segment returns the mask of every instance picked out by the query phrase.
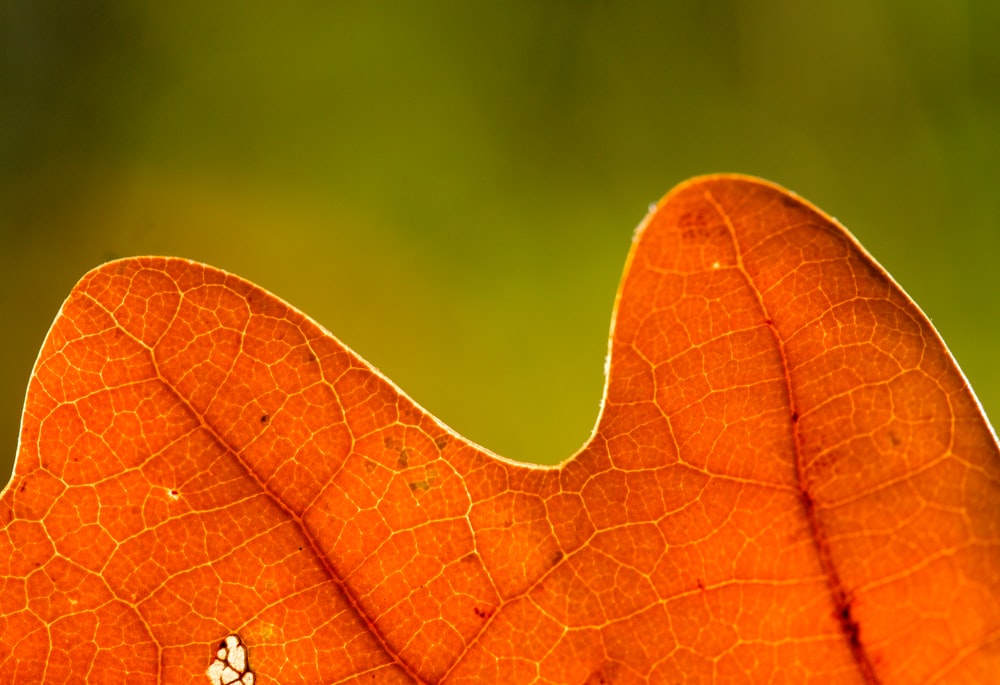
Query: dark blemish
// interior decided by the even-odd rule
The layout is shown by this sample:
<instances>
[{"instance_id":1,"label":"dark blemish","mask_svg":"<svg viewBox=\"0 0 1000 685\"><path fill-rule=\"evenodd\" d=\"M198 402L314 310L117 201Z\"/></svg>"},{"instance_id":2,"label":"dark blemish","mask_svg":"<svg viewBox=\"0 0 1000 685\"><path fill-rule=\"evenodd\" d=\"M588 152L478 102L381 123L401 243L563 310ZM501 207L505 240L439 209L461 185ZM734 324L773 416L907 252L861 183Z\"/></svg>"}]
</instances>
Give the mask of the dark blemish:
<instances>
[{"instance_id":1,"label":"dark blemish","mask_svg":"<svg viewBox=\"0 0 1000 685\"><path fill-rule=\"evenodd\" d=\"M267 424L269 420L269 416L267 414L263 414L260 418L260 423L263 424Z\"/></svg>"},{"instance_id":2,"label":"dark blemish","mask_svg":"<svg viewBox=\"0 0 1000 685\"><path fill-rule=\"evenodd\" d=\"M227 647L226 641L224 640L219 643L219 649L226 649Z\"/></svg>"},{"instance_id":3,"label":"dark blemish","mask_svg":"<svg viewBox=\"0 0 1000 685\"><path fill-rule=\"evenodd\" d=\"M860 628L857 622L852 618L851 611L851 605L849 601L841 608L839 614L841 622L845 630L848 634L848 638L852 648L858 649L861 645L860 640Z\"/></svg>"},{"instance_id":4,"label":"dark blemish","mask_svg":"<svg viewBox=\"0 0 1000 685\"><path fill-rule=\"evenodd\" d=\"M803 490L801 494L804 504L807 509L811 511L813 508L813 504L811 496L808 490Z\"/></svg>"},{"instance_id":5,"label":"dark blemish","mask_svg":"<svg viewBox=\"0 0 1000 685\"><path fill-rule=\"evenodd\" d=\"M586 685L606 685L615 681L618 670L617 664L610 662L605 662L602 666L591 673L585 682Z\"/></svg>"},{"instance_id":6,"label":"dark blemish","mask_svg":"<svg viewBox=\"0 0 1000 685\"><path fill-rule=\"evenodd\" d=\"M798 421L799 419L799 415L797 411L793 411L792 416L791 414L791 419L793 423Z\"/></svg>"},{"instance_id":7,"label":"dark blemish","mask_svg":"<svg viewBox=\"0 0 1000 685\"><path fill-rule=\"evenodd\" d=\"M697 578L696 581L697 586L701 591L705 591L705 586L703 581L701 578Z\"/></svg>"},{"instance_id":8,"label":"dark blemish","mask_svg":"<svg viewBox=\"0 0 1000 685\"><path fill-rule=\"evenodd\" d=\"M442 435L435 438L434 442L436 446L439 450L443 449L447 446L450 441L450 437L447 435Z\"/></svg>"},{"instance_id":9,"label":"dark blemish","mask_svg":"<svg viewBox=\"0 0 1000 685\"><path fill-rule=\"evenodd\" d=\"M482 619L487 619L494 613L490 610L485 610L478 607L474 607L474 611L475 615Z\"/></svg>"},{"instance_id":10,"label":"dark blemish","mask_svg":"<svg viewBox=\"0 0 1000 685\"><path fill-rule=\"evenodd\" d=\"M471 552L460 559L464 563L474 563L478 562L479 558L478 554L475 552Z\"/></svg>"},{"instance_id":11,"label":"dark blemish","mask_svg":"<svg viewBox=\"0 0 1000 685\"><path fill-rule=\"evenodd\" d=\"M395 448L397 442L390 436L385 436L383 439L383 443L384 447L391 449Z\"/></svg>"},{"instance_id":12,"label":"dark blemish","mask_svg":"<svg viewBox=\"0 0 1000 685\"><path fill-rule=\"evenodd\" d=\"M815 473L825 473L829 471L834 471L835 473L838 465L838 460L842 457L838 453L831 452L822 455L814 459L811 465L811 471Z\"/></svg>"},{"instance_id":13,"label":"dark blemish","mask_svg":"<svg viewBox=\"0 0 1000 685\"><path fill-rule=\"evenodd\" d=\"M705 242L726 235L727 230L725 226L719 223L716 213L705 210L697 210L689 212L685 212L678 217L677 224L681 231L682 240L689 241Z\"/></svg>"},{"instance_id":14,"label":"dark blemish","mask_svg":"<svg viewBox=\"0 0 1000 685\"><path fill-rule=\"evenodd\" d=\"M396 463L399 468L408 468L408 450L404 447L400 452L397 458Z\"/></svg>"},{"instance_id":15,"label":"dark blemish","mask_svg":"<svg viewBox=\"0 0 1000 685\"><path fill-rule=\"evenodd\" d=\"M552 557L552 564L554 565L559 564L563 560L565 556L562 550L556 550Z\"/></svg>"},{"instance_id":16,"label":"dark blemish","mask_svg":"<svg viewBox=\"0 0 1000 685\"><path fill-rule=\"evenodd\" d=\"M430 489L430 485L425 479L420 481L411 482L408 484L411 491L426 491Z\"/></svg>"},{"instance_id":17,"label":"dark blemish","mask_svg":"<svg viewBox=\"0 0 1000 685\"><path fill-rule=\"evenodd\" d=\"M796 199L792 197L785 195L781 195L780 200L782 205L786 207L797 208L801 206L801 203Z\"/></svg>"},{"instance_id":18,"label":"dark blemish","mask_svg":"<svg viewBox=\"0 0 1000 685\"><path fill-rule=\"evenodd\" d=\"M769 326L773 326L774 324L772 319L770 318L768 318L764 320L765 324Z\"/></svg>"},{"instance_id":19,"label":"dark blemish","mask_svg":"<svg viewBox=\"0 0 1000 685\"><path fill-rule=\"evenodd\" d=\"M313 363L317 361L317 358L313 353L309 352L306 356L306 361L309 363Z\"/></svg>"},{"instance_id":20,"label":"dark blemish","mask_svg":"<svg viewBox=\"0 0 1000 685\"><path fill-rule=\"evenodd\" d=\"M170 495L173 497L175 497L179 496L179 491L175 489L171 489L170 491Z\"/></svg>"},{"instance_id":21,"label":"dark blemish","mask_svg":"<svg viewBox=\"0 0 1000 685\"><path fill-rule=\"evenodd\" d=\"M845 632L852 651L861 669L864 682L875 683L881 682L875 675L874 666L876 662L867 654L861 642L860 633L860 627L857 621L853 618L852 611L853 602L852 593L841 590L835 595L836 603L839 608L835 611L835 615L840 621L842 628Z\"/></svg>"},{"instance_id":22,"label":"dark blemish","mask_svg":"<svg viewBox=\"0 0 1000 685\"><path fill-rule=\"evenodd\" d=\"M298 546L298 551L302 551L303 548L300 546Z\"/></svg>"},{"instance_id":23,"label":"dark blemish","mask_svg":"<svg viewBox=\"0 0 1000 685\"><path fill-rule=\"evenodd\" d=\"M698 211L689 211L681 214L677 220L677 224L680 228L685 229L695 226L703 226L706 222L706 216L704 212Z\"/></svg>"}]
</instances>

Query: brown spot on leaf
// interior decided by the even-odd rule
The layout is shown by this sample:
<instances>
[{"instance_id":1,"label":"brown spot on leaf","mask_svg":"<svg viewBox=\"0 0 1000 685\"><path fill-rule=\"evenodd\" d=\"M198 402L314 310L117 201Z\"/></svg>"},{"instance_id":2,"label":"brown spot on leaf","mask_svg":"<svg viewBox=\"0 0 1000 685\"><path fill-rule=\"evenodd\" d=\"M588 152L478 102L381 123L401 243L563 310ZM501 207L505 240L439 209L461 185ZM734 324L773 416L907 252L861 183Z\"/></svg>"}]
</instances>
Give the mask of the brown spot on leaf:
<instances>
[{"instance_id":1,"label":"brown spot on leaf","mask_svg":"<svg viewBox=\"0 0 1000 685\"><path fill-rule=\"evenodd\" d=\"M585 685L610 685L616 682L616 677L619 670L619 665L615 662L605 661L599 668L593 671L585 681Z\"/></svg>"}]
</instances>

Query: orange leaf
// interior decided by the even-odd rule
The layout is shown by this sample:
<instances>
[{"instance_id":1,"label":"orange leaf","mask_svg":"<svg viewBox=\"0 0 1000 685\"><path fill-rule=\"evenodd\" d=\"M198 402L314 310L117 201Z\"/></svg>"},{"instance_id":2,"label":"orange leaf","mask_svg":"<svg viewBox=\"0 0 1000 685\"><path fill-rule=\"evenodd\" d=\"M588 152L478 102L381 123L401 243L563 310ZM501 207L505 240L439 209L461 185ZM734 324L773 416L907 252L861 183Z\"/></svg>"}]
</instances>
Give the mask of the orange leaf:
<instances>
[{"instance_id":1,"label":"orange leaf","mask_svg":"<svg viewBox=\"0 0 1000 685\"><path fill-rule=\"evenodd\" d=\"M313 683L377 682L516 683L758 682L893 683L994 682L1000 672L1000 455L995 438L956 365L922 313L840 226L819 211L774 185L738 176L696 178L672 191L639 227L616 305L608 378L599 425L582 451L556 468L504 461L452 433L311 320L262 289L227 273L180 259L142 258L113 262L90 272L74 289L48 335L29 386L15 475L0 500L0 682L7 683Z\"/></svg>"}]
</instances>

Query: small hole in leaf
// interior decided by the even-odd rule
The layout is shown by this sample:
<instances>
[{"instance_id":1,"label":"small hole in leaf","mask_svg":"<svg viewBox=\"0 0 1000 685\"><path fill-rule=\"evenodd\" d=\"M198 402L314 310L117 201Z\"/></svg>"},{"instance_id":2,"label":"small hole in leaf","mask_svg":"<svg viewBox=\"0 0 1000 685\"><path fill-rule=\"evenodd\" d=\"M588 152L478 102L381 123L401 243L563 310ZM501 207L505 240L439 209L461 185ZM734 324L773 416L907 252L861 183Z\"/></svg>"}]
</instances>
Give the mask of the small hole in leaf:
<instances>
[{"instance_id":1,"label":"small hole in leaf","mask_svg":"<svg viewBox=\"0 0 1000 685\"><path fill-rule=\"evenodd\" d=\"M206 674L213 685L254 685L255 675L250 668L248 651L238 635L232 633L219 643L214 658L208 668Z\"/></svg>"}]
</instances>

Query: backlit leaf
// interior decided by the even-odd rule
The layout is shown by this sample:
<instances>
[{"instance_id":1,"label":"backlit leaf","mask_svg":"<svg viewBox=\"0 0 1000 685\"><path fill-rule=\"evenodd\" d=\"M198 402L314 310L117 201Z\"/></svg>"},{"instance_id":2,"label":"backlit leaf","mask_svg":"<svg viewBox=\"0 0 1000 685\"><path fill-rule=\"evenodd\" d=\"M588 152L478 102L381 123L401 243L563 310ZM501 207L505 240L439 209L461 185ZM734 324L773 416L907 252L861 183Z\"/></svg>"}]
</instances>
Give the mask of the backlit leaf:
<instances>
[{"instance_id":1,"label":"backlit leaf","mask_svg":"<svg viewBox=\"0 0 1000 685\"><path fill-rule=\"evenodd\" d=\"M616 304L605 395L593 437L559 467L537 467L503 460L451 432L310 319L253 284L221 271L180 259L140 258L113 262L88 273L69 296L44 345L28 390L15 474L0 502L0 683L98 683L637 683L642 682L987 683L1000 674L1000 456L995 438L956 365L922 313L839 225L803 201L770 184L743 177L696 178L672 191L639 227Z\"/></svg>"}]
</instances>

